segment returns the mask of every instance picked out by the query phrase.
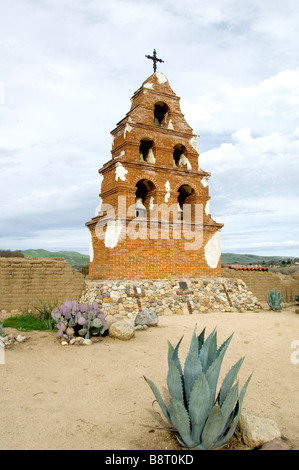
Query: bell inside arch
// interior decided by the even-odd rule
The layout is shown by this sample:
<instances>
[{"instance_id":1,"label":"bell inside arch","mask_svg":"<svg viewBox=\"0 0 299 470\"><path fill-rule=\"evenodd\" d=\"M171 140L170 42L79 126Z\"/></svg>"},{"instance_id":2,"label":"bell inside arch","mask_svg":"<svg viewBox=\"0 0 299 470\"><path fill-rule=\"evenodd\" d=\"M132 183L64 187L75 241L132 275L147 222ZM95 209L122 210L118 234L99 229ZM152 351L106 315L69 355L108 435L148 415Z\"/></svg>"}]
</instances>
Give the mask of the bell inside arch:
<instances>
[{"instance_id":1,"label":"bell inside arch","mask_svg":"<svg viewBox=\"0 0 299 470\"><path fill-rule=\"evenodd\" d=\"M146 208L143 203L142 200L142 198L136 198L135 201L135 216L138 217L145 217L146 215Z\"/></svg>"}]
</instances>

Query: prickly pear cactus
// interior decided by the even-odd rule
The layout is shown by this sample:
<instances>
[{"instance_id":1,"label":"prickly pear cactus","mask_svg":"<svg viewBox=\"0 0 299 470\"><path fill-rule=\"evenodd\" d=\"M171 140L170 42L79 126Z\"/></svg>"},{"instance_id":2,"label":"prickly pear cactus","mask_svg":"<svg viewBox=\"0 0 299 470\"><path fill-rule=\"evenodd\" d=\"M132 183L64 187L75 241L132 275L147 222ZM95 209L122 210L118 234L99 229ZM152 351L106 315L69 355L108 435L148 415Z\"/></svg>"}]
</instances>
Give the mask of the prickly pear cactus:
<instances>
[{"instance_id":1,"label":"prickly pear cactus","mask_svg":"<svg viewBox=\"0 0 299 470\"><path fill-rule=\"evenodd\" d=\"M52 318L56 321L57 335L58 337L62 337L68 340L70 339L68 332L72 330L85 339L89 339L90 335L96 335L103 334L109 329L103 313L99 310L98 303L94 301L91 305L83 304L79 304L75 301L68 301L58 307L54 308L51 314Z\"/></svg>"}]
</instances>

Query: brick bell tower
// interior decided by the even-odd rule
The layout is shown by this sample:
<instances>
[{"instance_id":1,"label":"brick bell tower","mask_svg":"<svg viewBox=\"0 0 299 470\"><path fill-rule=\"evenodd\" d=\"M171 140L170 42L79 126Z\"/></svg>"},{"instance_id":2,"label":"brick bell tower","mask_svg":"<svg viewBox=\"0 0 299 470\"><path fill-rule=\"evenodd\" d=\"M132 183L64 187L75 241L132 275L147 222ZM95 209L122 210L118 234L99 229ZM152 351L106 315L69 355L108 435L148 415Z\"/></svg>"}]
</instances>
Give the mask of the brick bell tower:
<instances>
[{"instance_id":1,"label":"brick bell tower","mask_svg":"<svg viewBox=\"0 0 299 470\"><path fill-rule=\"evenodd\" d=\"M131 99L131 109L111 133L113 141L111 154L112 158L98 171L102 176L101 196L102 202L101 211L90 221L86 223L90 233L90 254L89 279L148 279L210 277L221 276L221 254L220 231L223 225L212 220L209 210L209 194L208 181L211 174L199 169L197 148L198 138L185 120L180 108L180 99L172 90L165 75L156 71L154 66L154 73L146 79Z\"/></svg>"}]
</instances>

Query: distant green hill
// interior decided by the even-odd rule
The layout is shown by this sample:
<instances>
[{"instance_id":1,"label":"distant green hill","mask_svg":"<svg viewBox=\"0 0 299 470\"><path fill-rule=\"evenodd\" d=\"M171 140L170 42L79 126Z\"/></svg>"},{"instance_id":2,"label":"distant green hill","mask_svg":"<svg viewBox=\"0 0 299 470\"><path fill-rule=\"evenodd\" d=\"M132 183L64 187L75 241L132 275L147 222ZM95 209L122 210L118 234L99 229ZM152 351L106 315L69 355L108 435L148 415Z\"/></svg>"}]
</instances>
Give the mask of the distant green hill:
<instances>
[{"instance_id":1,"label":"distant green hill","mask_svg":"<svg viewBox=\"0 0 299 470\"><path fill-rule=\"evenodd\" d=\"M252 264L259 264L265 261L265 262L273 260L273 261L277 261L285 259L287 259L287 257L279 256L263 256L247 254L222 253L221 256L221 261L222 265L227 264L236 264L247 265L251 263Z\"/></svg>"},{"instance_id":2,"label":"distant green hill","mask_svg":"<svg viewBox=\"0 0 299 470\"><path fill-rule=\"evenodd\" d=\"M26 258L54 258L58 257L63 258L72 266L79 267L89 264L89 256L76 252L70 251L66 251L52 252L42 249L32 250L34 249L22 250L22 252Z\"/></svg>"},{"instance_id":3,"label":"distant green hill","mask_svg":"<svg viewBox=\"0 0 299 470\"><path fill-rule=\"evenodd\" d=\"M42 249L32 250L34 249L30 249L21 251L25 257L34 258L52 258L57 257L64 258L71 266L79 268L88 264L89 262L89 256L77 252L71 251L66 251L52 252ZM239 264L243 265L254 264L260 264L264 261L266 262L271 260L276 261L289 259L287 257L279 256L263 256L247 254L222 253L221 258L222 265L229 264Z\"/></svg>"}]
</instances>

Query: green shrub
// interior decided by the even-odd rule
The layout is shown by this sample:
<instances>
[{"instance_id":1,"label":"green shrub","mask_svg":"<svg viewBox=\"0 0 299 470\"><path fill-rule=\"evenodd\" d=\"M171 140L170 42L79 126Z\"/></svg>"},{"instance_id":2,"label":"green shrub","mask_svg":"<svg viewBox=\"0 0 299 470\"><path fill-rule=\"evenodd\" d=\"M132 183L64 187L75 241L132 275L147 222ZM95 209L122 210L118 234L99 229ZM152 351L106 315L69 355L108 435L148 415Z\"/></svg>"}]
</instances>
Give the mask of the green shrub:
<instances>
[{"instance_id":1,"label":"green shrub","mask_svg":"<svg viewBox=\"0 0 299 470\"><path fill-rule=\"evenodd\" d=\"M12 316L8 318L4 321L3 326L17 329L21 331L28 331L39 330L43 331L48 330L52 330L55 328L55 324L54 320L50 322L39 317L32 313L24 313L24 314Z\"/></svg>"},{"instance_id":2,"label":"green shrub","mask_svg":"<svg viewBox=\"0 0 299 470\"><path fill-rule=\"evenodd\" d=\"M231 340L232 335L217 349L216 329L204 340L205 328L197 338L195 328L192 339L189 352L186 358L183 371L178 355L179 348L182 338L174 349L169 342L168 357L168 364L169 368L167 378L168 391L171 397L167 407L158 389L152 381L144 377L151 388L167 420L177 432L177 439L181 445L188 448L205 450L218 448L224 445L234 434L240 416L242 404L251 375L239 393L238 384L234 384L236 377L244 359L242 357L229 371L225 377L217 396L216 391L219 374L224 355Z\"/></svg>"}]
</instances>

